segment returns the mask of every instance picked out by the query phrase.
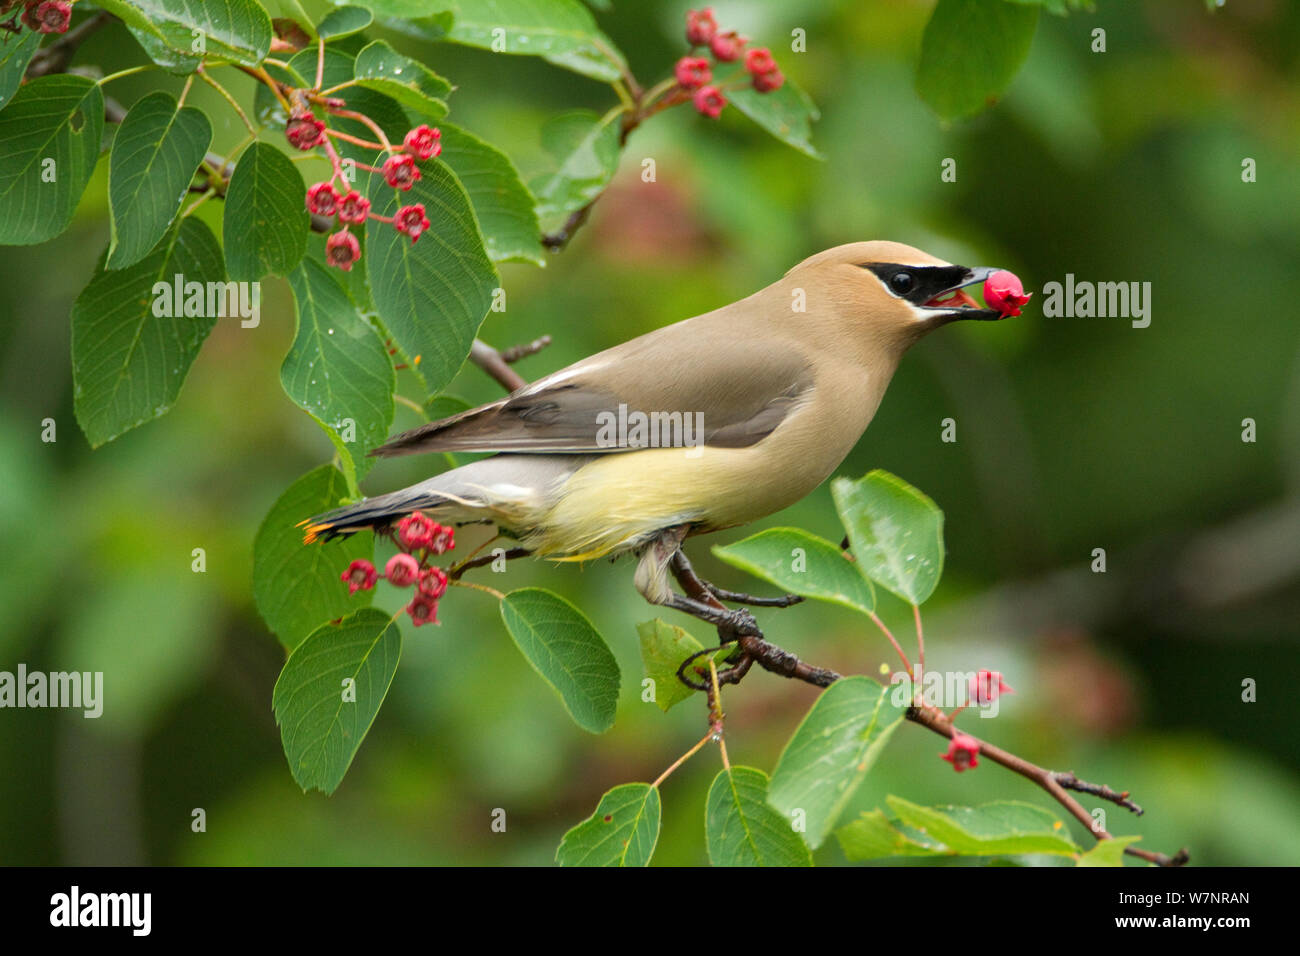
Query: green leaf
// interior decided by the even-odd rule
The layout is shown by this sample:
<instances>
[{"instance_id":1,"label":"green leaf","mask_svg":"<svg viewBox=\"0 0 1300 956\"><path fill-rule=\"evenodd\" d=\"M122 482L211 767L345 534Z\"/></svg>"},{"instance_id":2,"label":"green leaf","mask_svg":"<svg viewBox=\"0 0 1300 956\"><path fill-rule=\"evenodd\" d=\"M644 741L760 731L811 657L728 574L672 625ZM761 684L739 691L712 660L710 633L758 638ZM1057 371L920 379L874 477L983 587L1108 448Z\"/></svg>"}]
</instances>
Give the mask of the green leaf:
<instances>
[{"instance_id":1,"label":"green leaf","mask_svg":"<svg viewBox=\"0 0 1300 956\"><path fill-rule=\"evenodd\" d=\"M286 275L300 262L305 252L310 221L305 205L306 186L295 165L283 152L267 143L254 142L239 156L224 200L223 233L228 239L224 245L228 274L235 280L257 281L267 274Z\"/></svg>"},{"instance_id":2,"label":"green leaf","mask_svg":"<svg viewBox=\"0 0 1300 956\"><path fill-rule=\"evenodd\" d=\"M596 25L591 13L577 0L437 0L419 6L422 16L448 11L454 18L446 39L451 41L507 54L541 56L549 62L606 83L619 79L625 61L614 44Z\"/></svg>"},{"instance_id":3,"label":"green leaf","mask_svg":"<svg viewBox=\"0 0 1300 956\"><path fill-rule=\"evenodd\" d=\"M22 86L0 114L0 244L27 245L43 242L66 230L98 160L103 132L104 106L100 89L91 79L75 75L42 76Z\"/></svg>"},{"instance_id":4,"label":"green leaf","mask_svg":"<svg viewBox=\"0 0 1300 956\"><path fill-rule=\"evenodd\" d=\"M212 60L225 60L250 66L258 66L267 54L273 36L270 15L254 0L111 0L97 0L97 6L121 18L138 38L147 35L152 39L144 45L147 54L169 70L183 61L205 56ZM202 49L195 49L201 37Z\"/></svg>"},{"instance_id":5,"label":"green leaf","mask_svg":"<svg viewBox=\"0 0 1300 956\"><path fill-rule=\"evenodd\" d=\"M619 135L621 114L614 110L602 116L590 111L578 110L559 114L545 124L541 132L542 144L557 160L557 170L535 179L530 187L537 200L537 214L542 221L566 216L594 200L606 187L616 171L620 155Z\"/></svg>"},{"instance_id":6,"label":"green leaf","mask_svg":"<svg viewBox=\"0 0 1300 956\"><path fill-rule=\"evenodd\" d=\"M556 854L556 862L562 866L648 866L660 833L661 807L658 789L642 782L617 786L603 795L593 815L566 832Z\"/></svg>"},{"instance_id":7,"label":"green leaf","mask_svg":"<svg viewBox=\"0 0 1300 956\"><path fill-rule=\"evenodd\" d=\"M1071 11L1096 12L1095 0L1007 0L1007 2L1030 6L1040 6L1048 12L1058 16L1067 16ZM1206 6L1212 10L1223 5L1224 0L1205 0Z\"/></svg>"},{"instance_id":8,"label":"green leaf","mask_svg":"<svg viewBox=\"0 0 1300 956\"><path fill-rule=\"evenodd\" d=\"M947 848L943 844L929 838L925 834L906 826L896 819L889 819L880 809L861 813L859 818L836 830L835 835L847 859L851 861L858 861L897 857L941 856L947 854Z\"/></svg>"},{"instance_id":9,"label":"green leaf","mask_svg":"<svg viewBox=\"0 0 1300 956\"><path fill-rule=\"evenodd\" d=\"M646 676L654 681L655 703L665 712L675 705L695 694L694 690L677 679L677 670L688 657L704 649L698 640L682 628L657 619L637 624L641 655ZM722 661L735 648L730 646L718 651L714 656L715 661ZM700 665L706 665L706 660L700 660Z\"/></svg>"},{"instance_id":10,"label":"green leaf","mask_svg":"<svg viewBox=\"0 0 1300 956\"><path fill-rule=\"evenodd\" d=\"M713 553L723 561L757 576L789 592L838 604L869 614L875 610L874 589L837 546L822 538L794 528L776 528L766 530L728 546L713 546Z\"/></svg>"},{"instance_id":11,"label":"green leaf","mask_svg":"<svg viewBox=\"0 0 1300 956\"><path fill-rule=\"evenodd\" d=\"M910 603L920 605L932 594L942 575L944 556L942 511L925 495L898 477L882 470L874 470L856 482L842 478L832 481L832 495L849 538L858 567L864 575Z\"/></svg>"},{"instance_id":12,"label":"green leaf","mask_svg":"<svg viewBox=\"0 0 1300 956\"><path fill-rule=\"evenodd\" d=\"M393 419L396 379L393 365L377 332L361 315L333 274L316 259L304 258L288 276L297 307L297 335L279 371L284 391L325 429L346 467L354 467L353 485L374 460L366 457L368 451L384 442ZM350 429L354 434L350 442L345 439Z\"/></svg>"},{"instance_id":13,"label":"green leaf","mask_svg":"<svg viewBox=\"0 0 1300 956\"><path fill-rule=\"evenodd\" d=\"M273 708L292 775L304 792L314 787L329 795L339 786L388 692L399 661L402 641L400 631L389 615L373 608L362 608L338 623L325 624L310 634L290 655L273 690Z\"/></svg>"},{"instance_id":14,"label":"green leaf","mask_svg":"<svg viewBox=\"0 0 1300 956\"><path fill-rule=\"evenodd\" d=\"M821 845L906 712L906 707L894 703L891 689L860 675L841 679L824 691L791 737L779 759L769 786L768 802L790 821L796 811L802 811L805 824L804 840L813 850Z\"/></svg>"},{"instance_id":15,"label":"green leaf","mask_svg":"<svg viewBox=\"0 0 1300 956\"><path fill-rule=\"evenodd\" d=\"M370 605L375 591L361 590L350 596L341 575L354 560L373 560L373 535L363 532L322 544L304 545L300 521L339 505L348 488L344 476L332 465L323 465L298 479L276 500L258 530L253 547L253 596L260 615L285 647L291 650L319 626Z\"/></svg>"},{"instance_id":16,"label":"green leaf","mask_svg":"<svg viewBox=\"0 0 1300 956\"><path fill-rule=\"evenodd\" d=\"M169 72L178 75L188 75L194 73L203 62L202 57L173 47L152 29L128 24L127 28L139 44L150 60Z\"/></svg>"},{"instance_id":17,"label":"green leaf","mask_svg":"<svg viewBox=\"0 0 1300 956\"><path fill-rule=\"evenodd\" d=\"M939 0L923 33L916 85L919 94L941 118L951 120L973 115L995 103L1024 63L1032 43L1039 13L1037 8L996 0Z\"/></svg>"},{"instance_id":18,"label":"green leaf","mask_svg":"<svg viewBox=\"0 0 1300 956\"><path fill-rule=\"evenodd\" d=\"M773 136L812 158L821 159L821 155L811 143L811 124L821 118L818 109L806 93L787 77L783 85L775 91L761 93L749 87L734 90L727 94L730 103Z\"/></svg>"},{"instance_id":19,"label":"green leaf","mask_svg":"<svg viewBox=\"0 0 1300 956\"><path fill-rule=\"evenodd\" d=\"M42 35L36 31L25 30L16 36L7 35L0 43L0 110L5 107L14 93L18 90L30 61L41 43Z\"/></svg>"},{"instance_id":20,"label":"green leaf","mask_svg":"<svg viewBox=\"0 0 1300 956\"><path fill-rule=\"evenodd\" d=\"M342 38L365 30L373 22L373 13L368 9L356 6L341 6L331 11L323 17L317 26L317 34L319 38L328 41Z\"/></svg>"},{"instance_id":21,"label":"green leaf","mask_svg":"<svg viewBox=\"0 0 1300 956\"><path fill-rule=\"evenodd\" d=\"M566 709L580 727L592 733L602 733L614 723L620 687L620 674L618 665L605 641L578 609L557 595L544 589L526 588L509 592L500 603L502 618L520 651L543 679L559 693Z\"/></svg>"},{"instance_id":22,"label":"green leaf","mask_svg":"<svg viewBox=\"0 0 1300 956\"><path fill-rule=\"evenodd\" d=\"M418 61L400 54L384 41L373 41L357 54L354 65L354 75L361 86L388 96L398 103L436 121L446 116L448 111L445 98L452 90L451 84Z\"/></svg>"},{"instance_id":23,"label":"green leaf","mask_svg":"<svg viewBox=\"0 0 1300 956\"><path fill-rule=\"evenodd\" d=\"M177 100L169 93L159 91L146 95L131 107L114 138L110 158L108 191L111 210L111 235L106 267L115 270L138 262L160 241L178 213L194 175L211 142L212 128L204 112L188 107L178 109Z\"/></svg>"},{"instance_id":24,"label":"green leaf","mask_svg":"<svg viewBox=\"0 0 1300 956\"><path fill-rule=\"evenodd\" d=\"M1009 855L1035 853L1060 854L1077 854L1081 850L1070 838L1064 824L1053 814L1035 805L1016 801L1002 801L975 807L924 807L894 796L887 796L886 801L899 820L945 846L951 854L974 856Z\"/></svg>"},{"instance_id":25,"label":"green leaf","mask_svg":"<svg viewBox=\"0 0 1300 956\"><path fill-rule=\"evenodd\" d=\"M812 866L811 853L789 823L767 803L768 777L761 771L743 765L719 771L709 790L706 806L706 832L708 856L713 866Z\"/></svg>"},{"instance_id":26,"label":"green leaf","mask_svg":"<svg viewBox=\"0 0 1300 956\"><path fill-rule=\"evenodd\" d=\"M535 208L536 202L508 157L496 148L462 129L443 123L441 129L442 160L450 167L466 190L476 214L489 258L493 261L523 261L545 266L540 239L540 228Z\"/></svg>"},{"instance_id":27,"label":"green leaf","mask_svg":"<svg viewBox=\"0 0 1300 956\"><path fill-rule=\"evenodd\" d=\"M395 191L379 175L371 175L371 199L375 213L391 218L402 205L422 203L433 226L414 243L390 225L371 219L366 223L366 272L375 306L386 329L425 384L428 394L438 392L453 378L467 356L499 281L485 250L468 196L447 166L435 160L421 163L422 177L408 192Z\"/></svg>"},{"instance_id":28,"label":"green leaf","mask_svg":"<svg viewBox=\"0 0 1300 956\"><path fill-rule=\"evenodd\" d=\"M233 299L233 288L224 287L220 248L210 230L200 220L185 218L140 262L120 270L104 271L102 260L91 280L72 306L72 350L75 416L92 447L97 447L130 429L164 414L175 401L190 367L219 314ZM177 275L187 285L195 282L204 290L193 298L185 297L178 315L173 295Z\"/></svg>"},{"instance_id":29,"label":"green leaf","mask_svg":"<svg viewBox=\"0 0 1300 956\"><path fill-rule=\"evenodd\" d=\"M1121 836L1098 841L1092 848L1080 854L1076 865L1080 867L1123 867L1124 853L1126 847L1141 840L1141 836Z\"/></svg>"}]
</instances>

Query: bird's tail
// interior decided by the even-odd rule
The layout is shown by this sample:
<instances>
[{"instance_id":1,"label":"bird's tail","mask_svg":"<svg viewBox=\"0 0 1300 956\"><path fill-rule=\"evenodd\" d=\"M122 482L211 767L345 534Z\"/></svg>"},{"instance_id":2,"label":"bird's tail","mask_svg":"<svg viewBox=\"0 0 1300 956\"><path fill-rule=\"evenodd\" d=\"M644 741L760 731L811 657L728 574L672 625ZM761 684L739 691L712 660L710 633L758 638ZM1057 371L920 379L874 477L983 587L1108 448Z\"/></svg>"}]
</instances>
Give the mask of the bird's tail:
<instances>
[{"instance_id":1,"label":"bird's tail","mask_svg":"<svg viewBox=\"0 0 1300 956\"><path fill-rule=\"evenodd\" d=\"M369 528L384 528L417 510L446 523L490 521L515 534L532 532L553 504L559 489L575 470L590 459L583 456L533 455L498 455L451 470L410 487L350 504L306 519L297 526L304 528L304 544L328 540Z\"/></svg>"}]
</instances>

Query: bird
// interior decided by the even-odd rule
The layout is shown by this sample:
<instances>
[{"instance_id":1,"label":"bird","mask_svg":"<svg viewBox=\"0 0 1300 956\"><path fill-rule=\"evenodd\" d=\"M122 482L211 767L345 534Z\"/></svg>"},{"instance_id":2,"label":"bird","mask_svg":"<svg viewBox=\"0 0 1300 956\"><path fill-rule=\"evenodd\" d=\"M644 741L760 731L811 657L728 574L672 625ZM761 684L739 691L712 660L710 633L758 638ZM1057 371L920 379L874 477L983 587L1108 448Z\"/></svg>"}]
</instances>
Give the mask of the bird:
<instances>
[{"instance_id":1,"label":"bird","mask_svg":"<svg viewBox=\"0 0 1300 956\"><path fill-rule=\"evenodd\" d=\"M733 630L753 622L746 608L726 608L722 602L782 606L799 598L762 599L718 588L696 578L683 549L685 539L743 525L779 511L811 493L835 471L867 429L905 352L929 332L957 320L996 320L1019 311L1001 286L983 307L964 290L993 276L1018 278L994 268L955 265L899 242L875 240L839 245L806 258L774 282L746 298L626 341L545 376L500 399L399 434L369 453L382 458L432 452L495 452L407 487L305 519L305 544L371 528L381 532L415 511L450 524L489 522L521 545L512 552L567 562L636 554L635 587L646 600ZM687 593L672 590L670 573Z\"/></svg>"}]
</instances>

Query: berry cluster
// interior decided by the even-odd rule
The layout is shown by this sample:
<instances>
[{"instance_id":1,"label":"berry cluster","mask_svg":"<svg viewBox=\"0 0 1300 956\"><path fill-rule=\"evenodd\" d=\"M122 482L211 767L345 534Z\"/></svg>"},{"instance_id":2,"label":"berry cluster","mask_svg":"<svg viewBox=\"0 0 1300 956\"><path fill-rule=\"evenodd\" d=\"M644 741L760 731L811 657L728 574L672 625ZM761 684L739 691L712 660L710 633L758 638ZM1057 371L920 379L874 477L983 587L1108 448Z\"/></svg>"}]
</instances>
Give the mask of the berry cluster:
<instances>
[{"instance_id":1,"label":"berry cluster","mask_svg":"<svg viewBox=\"0 0 1300 956\"><path fill-rule=\"evenodd\" d=\"M423 204L404 205L390 218L371 212L371 202L349 186L346 192L340 192L348 182L342 166L342 161L328 138L335 134L306 107L294 111L286 125L286 136L291 146L304 151L322 147L331 160L333 172L329 180L315 183L308 188L305 198L307 210L315 215L337 218L343 225L342 229L329 235L326 241L326 263L348 272L361 255L359 241L350 231L351 225L359 225L370 219L392 224L397 231L409 236L413 244L431 225ZM390 186L401 191L409 191L422 175L416 161L434 158L441 153L441 130L421 124L407 133L400 148L393 147L385 141L378 145L390 153L379 168L357 163L358 167L368 171L381 173ZM327 109L335 102L328 101Z\"/></svg>"},{"instance_id":2,"label":"berry cluster","mask_svg":"<svg viewBox=\"0 0 1300 956\"><path fill-rule=\"evenodd\" d=\"M728 103L722 88L713 83L713 67L718 64L735 62L743 56L743 65L750 84L757 92L766 93L779 89L784 83L784 76L767 48L744 49L749 40L735 31L721 32L710 8L688 11L686 21L686 39L692 47L692 54L680 58L675 66L675 78L681 89L688 92L697 111L708 118L717 118ZM706 46L714 62L696 52Z\"/></svg>"},{"instance_id":3,"label":"berry cluster","mask_svg":"<svg viewBox=\"0 0 1300 956\"><path fill-rule=\"evenodd\" d=\"M0 23L0 29L13 33L21 32L22 26L41 34L66 33L70 23L72 3L67 0L27 0L22 6L21 10ZM0 14L7 12L17 5L15 0L0 3Z\"/></svg>"},{"instance_id":4,"label":"berry cluster","mask_svg":"<svg viewBox=\"0 0 1300 956\"><path fill-rule=\"evenodd\" d=\"M415 586L414 596L405 609L416 627L430 623L438 624L437 607L448 586L448 575L443 569L429 563L431 556L443 554L454 549L454 530L433 521L418 511L399 521L395 539L402 550L388 560L383 577L393 586L403 588ZM365 559L352 562L340 577L349 586L349 594L373 588L379 576L373 564Z\"/></svg>"}]
</instances>

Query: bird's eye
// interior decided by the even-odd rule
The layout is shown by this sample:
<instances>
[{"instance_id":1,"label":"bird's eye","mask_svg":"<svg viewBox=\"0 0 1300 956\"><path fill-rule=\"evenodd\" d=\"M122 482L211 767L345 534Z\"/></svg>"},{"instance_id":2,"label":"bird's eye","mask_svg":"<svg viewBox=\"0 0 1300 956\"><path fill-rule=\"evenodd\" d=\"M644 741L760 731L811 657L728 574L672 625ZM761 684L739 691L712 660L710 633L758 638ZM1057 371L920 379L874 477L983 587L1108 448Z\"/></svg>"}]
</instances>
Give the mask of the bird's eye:
<instances>
[{"instance_id":1,"label":"bird's eye","mask_svg":"<svg viewBox=\"0 0 1300 956\"><path fill-rule=\"evenodd\" d=\"M891 276L889 280L889 284L892 291L901 296L907 294L912 291L915 281L913 274L905 271L900 271Z\"/></svg>"}]
</instances>

